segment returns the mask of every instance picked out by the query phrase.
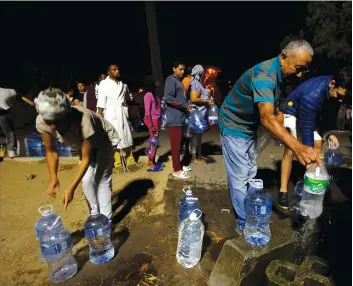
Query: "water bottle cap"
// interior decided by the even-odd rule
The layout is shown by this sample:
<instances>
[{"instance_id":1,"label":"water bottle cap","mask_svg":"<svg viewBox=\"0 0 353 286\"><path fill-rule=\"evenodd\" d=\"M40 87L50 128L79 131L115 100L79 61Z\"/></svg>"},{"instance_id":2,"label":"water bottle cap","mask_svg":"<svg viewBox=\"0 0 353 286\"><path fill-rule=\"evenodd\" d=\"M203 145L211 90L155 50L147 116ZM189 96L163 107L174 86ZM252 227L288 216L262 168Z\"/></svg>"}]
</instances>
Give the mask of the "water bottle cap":
<instances>
[{"instance_id":1,"label":"water bottle cap","mask_svg":"<svg viewBox=\"0 0 353 286\"><path fill-rule=\"evenodd\" d=\"M190 219L190 220L194 221L197 220L197 214L195 213L191 213L189 217Z\"/></svg>"},{"instance_id":2,"label":"water bottle cap","mask_svg":"<svg viewBox=\"0 0 353 286\"><path fill-rule=\"evenodd\" d=\"M99 214L98 210L96 209L92 209L91 212L92 217L93 216Z\"/></svg>"},{"instance_id":3,"label":"water bottle cap","mask_svg":"<svg viewBox=\"0 0 353 286\"><path fill-rule=\"evenodd\" d=\"M189 219L193 221L197 220L198 219L202 216L202 214L201 210L197 209L195 209L195 211L194 209L190 215L189 214ZM200 215L198 216L197 217L196 211L200 212Z\"/></svg>"},{"instance_id":4,"label":"water bottle cap","mask_svg":"<svg viewBox=\"0 0 353 286\"><path fill-rule=\"evenodd\" d=\"M249 184L253 187L257 189L262 189L263 187L263 181L260 179L250 179L249 182Z\"/></svg>"}]
</instances>

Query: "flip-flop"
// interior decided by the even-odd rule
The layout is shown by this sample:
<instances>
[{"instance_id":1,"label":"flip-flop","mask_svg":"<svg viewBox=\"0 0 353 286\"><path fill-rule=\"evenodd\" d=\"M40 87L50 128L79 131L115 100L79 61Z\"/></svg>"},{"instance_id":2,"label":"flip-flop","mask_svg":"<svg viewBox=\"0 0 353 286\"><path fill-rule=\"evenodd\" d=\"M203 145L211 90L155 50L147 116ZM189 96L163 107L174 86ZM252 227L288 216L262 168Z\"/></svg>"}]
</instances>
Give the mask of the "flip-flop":
<instances>
[{"instance_id":1,"label":"flip-flop","mask_svg":"<svg viewBox=\"0 0 353 286\"><path fill-rule=\"evenodd\" d=\"M158 163L157 163L153 169L147 169L147 172L158 172L162 171L164 166L162 165L164 164Z\"/></svg>"}]
</instances>

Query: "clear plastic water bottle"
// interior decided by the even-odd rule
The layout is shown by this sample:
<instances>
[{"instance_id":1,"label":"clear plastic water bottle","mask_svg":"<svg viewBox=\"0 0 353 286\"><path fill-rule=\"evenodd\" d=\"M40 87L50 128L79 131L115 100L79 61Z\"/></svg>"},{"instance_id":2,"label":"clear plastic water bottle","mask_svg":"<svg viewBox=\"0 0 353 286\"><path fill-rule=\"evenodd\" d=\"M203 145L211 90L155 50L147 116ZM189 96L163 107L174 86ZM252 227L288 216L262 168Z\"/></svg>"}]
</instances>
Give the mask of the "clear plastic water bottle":
<instances>
[{"instance_id":1,"label":"clear plastic water bottle","mask_svg":"<svg viewBox=\"0 0 353 286\"><path fill-rule=\"evenodd\" d=\"M210 107L209 109L208 116L208 121L209 125L217 125L218 123L218 110L217 106L213 103Z\"/></svg>"},{"instance_id":2,"label":"clear plastic water bottle","mask_svg":"<svg viewBox=\"0 0 353 286\"><path fill-rule=\"evenodd\" d=\"M25 139L27 157L44 157L45 155L45 150L44 145L41 138L37 132L33 132L31 137Z\"/></svg>"},{"instance_id":3,"label":"clear plastic water bottle","mask_svg":"<svg viewBox=\"0 0 353 286\"><path fill-rule=\"evenodd\" d=\"M58 153L60 157L72 157L71 149L70 146L68 146L62 143L57 140L56 143L56 148Z\"/></svg>"},{"instance_id":4,"label":"clear plastic water bottle","mask_svg":"<svg viewBox=\"0 0 353 286\"><path fill-rule=\"evenodd\" d=\"M105 263L109 261L114 257L115 251L110 238L110 224L108 218L97 211L92 211L91 216L89 216L85 223L84 229L85 233L85 238L87 239L89 246L89 253L90 261L94 264L100 264Z\"/></svg>"},{"instance_id":5,"label":"clear plastic water bottle","mask_svg":"<svg viewBox=\"0 0 353 286\"><path fill-rule=\"evenodd\" d=\"M200 218L202 214L201 210L196 210L191 213L189 217L182 222L179 229L179 235L176 256L178 263L185 268L191 268L198 264L201 258L202 245L203 241L204 231L204 226ZM198 216L196 212L200 213Z\"/></svg>"},{"instance_id":6,"label":"clear plastic water bottle","mask_svg":"<svg viewBox=\"0 0 353 286\"><path fill-rule=\"evenodd\" d=\"M335 145L329 145L328 147L328 151L326 152L324 157L325 161L326 164L335 167L340 167L338 166L342 165L343 161L342 155L340 153L338 148L339 146L339 144Z\"/></svg>"},{"instance_id":7,"label":"clear plastic water bottle","mask_svg":"<svg viewBox=\"0 0 353 286\"><path fill-rule=\"evenodd\" d=\"M259 246L266 245L269 241L271 237L271 234L269 226L270 217L272 209L272 201L270 195L268 195L264 189L262 180L256 179L252 181L252 190L248 192L244 200L245 212L246 218L246 222L244 230L244 236L247 242L255 246Z\"/></svg>"},{"instance_id":8,"label":"clear plastic water bottle","mask_svg":"<svg viewBox=\"0 0 353 286\"><path fill-rule=\"evenodd\" d=\"M147 150L147 155L150 156L154 156L156 152L156 150L159 145L159 143L158 134L155 134L153 138L152 136L149 140L149 146Z\"/></svg>"},{"instance_id":9,"label":"clear plastic water bottle","mask_svg":"<svg viewBox=\"0 0 353 286\"><path fill-rule=\"evenodd\" d=\"M190 139L192 137L193 133L193 131L190 125L189 124L189 119L190 121L189 115L188 113L185 117L184 128L184 135L183 133L184 138L188 138Z\"/></svg>"},{"instance_id":10,"label":"clear plastic water bottle","mask_svg":"<svg viewBox=\"0 0 353 286\"><path fill-rule=\"evenodd\" d=\"M303 216L307 216L311 219L314 219L320 216L323 210L323 202L325 194L326 189L329 183L329 176L326 169L323 164L320 168L315 162L306 172L304 178L304 188L301 199L300 204L300 211Z\"/></svg>"},{"instance_id":11,"label":"clear plastic water bottle","mask_svg":"<svg viewBox=\"0 0 353 286\"><path fill-rule=\"evenodd\" d=\"M48 227L48 229L41 239L41 251L44 257L48 264L48 269L49 279L54 283L58 283L63 282L67 280L76 274L78 268L77 263L75 259L72 254L72 241L70 233L68 230L62 227L59 222L61 217L57 217L57 218L52 225Z\"/></svg>"},{"instance_id":12,"label":"clear plastic water bottle","mask_svg":"<svg viewBox=\"0 0 353 286\"><path fill-rule=\"evenodd\" d=\"M40 240L43 236L49 227L52 226L55 220L58 219L57 224L57 225L62 227L62 222L61 218L54 214L53 211L53 207L50 205L39 207L38 210L41 215L41 216L37 221L35 224L35 229L36 237L37 241L41 241ZM40 253L40 257L41 261L45 262L45 259L42 253Z\"/></svg>"},{"instance_id":13,"label":"clear plastic water bottle","mask_svg":"<svg viewBox=\"0 0 353 286\"><path fill-rule=\"evenodd\" d=\"M163 132L164 131L167 129L167 116L165 111L163 111L161 117L161 124L160 128Z\"/></svg>"}]
</instances>

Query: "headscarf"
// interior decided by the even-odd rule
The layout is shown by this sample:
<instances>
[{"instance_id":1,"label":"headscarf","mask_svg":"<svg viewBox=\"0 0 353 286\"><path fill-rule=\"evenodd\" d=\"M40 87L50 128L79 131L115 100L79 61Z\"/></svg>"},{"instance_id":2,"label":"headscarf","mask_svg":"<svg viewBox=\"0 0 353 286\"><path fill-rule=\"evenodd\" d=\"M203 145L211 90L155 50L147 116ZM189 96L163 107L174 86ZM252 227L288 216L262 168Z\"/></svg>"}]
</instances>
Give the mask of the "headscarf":
<instances>
[{"instance_id":1,"label":"headscarf","mask_svg":"<svg viewBox=\"0 0 353 286\"><path fill-rule=\"evenodd\" d=\"M193 81L193 79L194 79L198 81L200 81L201 77L202 76L204 72L204 68L201 65L197 64L199 65L195 65L192 69L191 75Z\"/></svg>"},{"instance_id":2,"label":"headscarf","mask_svg":"<svg viewBox=\"0 0 353 286\"><path fill-rule=\"evenodd\" d=\"M49 88L39 93L38 97L34 100L36 107L37 112L42 116L44 120L53 121L58 120L64 118L67 113L71 108L67 100L65 93L61 90L57 88Z\"/></svg>"}]
</instances>

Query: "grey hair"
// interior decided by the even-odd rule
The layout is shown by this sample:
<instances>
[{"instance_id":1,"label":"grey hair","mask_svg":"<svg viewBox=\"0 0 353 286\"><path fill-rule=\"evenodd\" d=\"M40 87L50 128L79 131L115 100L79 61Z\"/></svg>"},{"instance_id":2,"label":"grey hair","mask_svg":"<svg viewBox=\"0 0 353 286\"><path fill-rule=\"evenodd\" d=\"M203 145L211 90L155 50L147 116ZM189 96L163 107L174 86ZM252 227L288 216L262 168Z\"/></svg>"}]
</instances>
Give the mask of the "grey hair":
<instances>
[{"instance_id":1,"label":"grey hair","mask_svg":"<svg viewBox=\"0 0 353 286\"><path fill-rule=\"evenodd\" d=\"M289 42L282 51L282 53L286 54L290 54L298 50L306 50L312 58L313 54L314 56L314 51L311 45L305 40L296 40Z\"/></svg>"}]
</instances>

